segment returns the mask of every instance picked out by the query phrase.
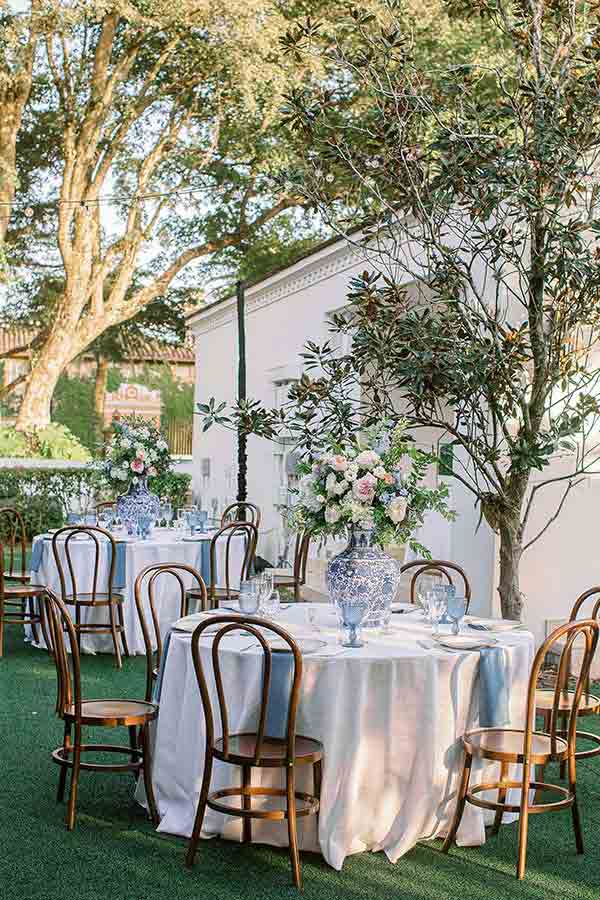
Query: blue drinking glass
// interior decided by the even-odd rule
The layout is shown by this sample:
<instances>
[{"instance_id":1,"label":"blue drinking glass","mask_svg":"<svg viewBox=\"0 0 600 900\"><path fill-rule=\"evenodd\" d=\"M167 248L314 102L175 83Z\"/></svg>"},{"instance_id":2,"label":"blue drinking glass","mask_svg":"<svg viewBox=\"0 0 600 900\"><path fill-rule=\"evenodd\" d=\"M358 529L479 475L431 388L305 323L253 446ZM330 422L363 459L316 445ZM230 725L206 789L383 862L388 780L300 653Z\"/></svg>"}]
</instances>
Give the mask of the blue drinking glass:
<instances>
[{"instance_id":1,"label":"blue drinking glass","mask_svg":"<svg viewBox=\"0 0 600 900\"><path fill-rule=\"evenodd\" d=\"M369 604L367 599L359 594L351 597L346 597L338 601L338 606L340 613L342 625L347 633L346 640L342 642L342 646L349 648L361 648L364 644L360 637L359 629L369 610Z\"/></svg>"}]
</instances>

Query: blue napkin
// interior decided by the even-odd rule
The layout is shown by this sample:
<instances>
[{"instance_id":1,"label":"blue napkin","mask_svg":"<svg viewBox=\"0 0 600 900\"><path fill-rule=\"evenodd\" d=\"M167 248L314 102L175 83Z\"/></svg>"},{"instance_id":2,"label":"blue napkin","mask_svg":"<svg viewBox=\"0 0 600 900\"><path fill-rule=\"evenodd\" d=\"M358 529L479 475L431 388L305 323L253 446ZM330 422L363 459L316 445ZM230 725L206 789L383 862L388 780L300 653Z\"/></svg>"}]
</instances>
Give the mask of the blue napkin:
<instances>
[{"instance_id":1,"label":"blue napkin","mask_svg":"<svg viewBox=\"0 0 600 900\"><path fill-rule=\"evenodd\" d=\"M294 668L294 658L292 652L273 652L271 658L272 662L265 728L265 735L269 737L283 739L287 736L287 725Z\"/></svg>"},{"instance_id":2,"label":"blue napkin","mask_svg":"<svg viewBox=\"0 0 600 900\"><path fill-rule=\"evenodd\" d=\"M480 708L479 721L481 727L503 727L509 724L509 689L510 679L508 655L502 647L489 647L480 649L480 662L479 673L480 685L479 710Z\"/></svg>"},{"instance_id":3,"label":"blue napkin","mask_svg":"<svg viewBox=\"0 0 600 900\"><path fill-rule=\"evenodd\" d=\"M152 703L159 703L162 689L163 676L170 644L172 632L170 628L167 634L162 646L161 662L159 668L157 678L154 685L152 695Z\"/></svg>"},{"instance_id":4,"label":"blue napkin","mask_svg":"<svg viewBox=\"0 0 600 900\"><path fill-rule=\"evenodd\" d=\"M34 571L37 572L41 565L44 553L45 546L45 542L43 538L40 538L33 543L30 561L30 571Z\"/></svg>"},{"instance_id":5,"label":"blue napkin","mask_svg":"<svg viewBox=\"0 0 600 900\"><path fill-rule=\"evenodd\" d=\"M197 564L197 567L205 583L208 587L210 583L210 541L206 540L200 541L200 546ZM218 584L217 573L215 570L214 576L215 584Z\"/></svg>"},{"instance_id":6,"label":"blue napkin","mask_svg":"<svg viewBox=\"0 0 600 900\"><path fill-rule=\"evenodd\" d=\"M125 588L126 584L126 544L122 542L118 542L116 545L116 550L115 569L113 587L119 590Z\"/></svg>"}]
</instances>

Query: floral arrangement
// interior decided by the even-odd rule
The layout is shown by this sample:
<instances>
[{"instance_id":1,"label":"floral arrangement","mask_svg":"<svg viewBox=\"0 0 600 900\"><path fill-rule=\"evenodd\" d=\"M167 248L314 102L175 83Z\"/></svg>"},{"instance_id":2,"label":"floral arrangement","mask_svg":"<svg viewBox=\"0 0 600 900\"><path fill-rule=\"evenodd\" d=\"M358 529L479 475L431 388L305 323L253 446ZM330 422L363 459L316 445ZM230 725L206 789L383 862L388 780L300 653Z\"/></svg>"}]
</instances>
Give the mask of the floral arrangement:
<instances>
[{"instance_id":1,"label":"floral arrangement","mask_svg":"<svg viewBox=\"0 0 600 900\"><path fill-rule=\"evenodd\" d=\"M449 519L455 515L447 506L448 487L443 483L433 490L424 485L427 467L438 460L435 456L416 447L406 433L406 423L401 421L390 431L389 424L369 430L347 444L332 447L330 452L308 458L299 465L300 482L297 501L290 510L290 525L295 530L309 530L314 536L340 536L351 526L375 530L375 538L380 545L406 543L419 553L427 551L412 538L428 510L436 510Z\"/></svg>"},{"instance_id":2,"label":"floral arrangement","mask_svg":"<svg viewBox=\"0 0 600 900\"><path fill-rule=\"evenodd\" d=\"M127 487L130 482L136 483L139 478L161 476L171 471L172 466L168 444L158 428L143 417L133 415L124 418L114 423L114 434L104 448L103 458L97 461L96 468L101 480L112 488L120 491Z\"/></svg>"}]
</instances>

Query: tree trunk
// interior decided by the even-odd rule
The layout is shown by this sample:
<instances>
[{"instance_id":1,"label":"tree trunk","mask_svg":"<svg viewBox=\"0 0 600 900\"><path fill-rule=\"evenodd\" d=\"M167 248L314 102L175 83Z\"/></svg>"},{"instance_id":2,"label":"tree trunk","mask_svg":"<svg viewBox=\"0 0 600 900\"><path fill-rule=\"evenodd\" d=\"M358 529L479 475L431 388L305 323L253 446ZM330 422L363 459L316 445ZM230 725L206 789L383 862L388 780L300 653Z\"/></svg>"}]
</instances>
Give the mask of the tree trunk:
<instances>
[{"instance_id":1,"label":"tree trunk","mask_svg":"<svg viewBox=\"0 0 600 900\"><path fill-rule=\"evenodd\" d=\"M102 435L104 428L104 423L105 401L109 370L109 360L102 356L98 356L95 378L94 397L94 407L98 422L98 426Z\"/></svg>"},{"instance_id":2,"label":"tree trunk","mask_svg":"<svg viewBox=\"0 0 600 900\"><path fill-rule=\"evenodd\" d=\"M73 348L73 337L68 334L68 329L61 328L54 331L45 344L29 375L15 426L18 431L30 432L48 425L51 420L51 401L60 375L77 353L77 348Z\"/></svg>"},{"instance_id":3,"label":"tree trunk","mask_svg":"<svg viewBox=\"0 0 600 900\"><path fill-rule=\"evenodd\" d=\"M520 535L520 516L514 521L508 521L500 524L499 528L500 538L500 576L498 588L501 601L502 618L520 621L522 613L524 599L519 587L519 566L522 553L522 545Z\"/></svg>"}]
</instances>

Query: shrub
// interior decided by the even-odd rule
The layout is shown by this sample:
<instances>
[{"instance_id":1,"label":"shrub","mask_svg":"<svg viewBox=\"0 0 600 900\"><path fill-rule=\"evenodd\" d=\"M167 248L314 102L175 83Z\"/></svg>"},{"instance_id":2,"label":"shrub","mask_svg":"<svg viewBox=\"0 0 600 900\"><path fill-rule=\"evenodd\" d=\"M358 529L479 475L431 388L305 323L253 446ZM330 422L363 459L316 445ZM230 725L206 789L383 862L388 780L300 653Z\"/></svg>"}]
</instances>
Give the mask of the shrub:
<instances>
[{"instance_id":1,"label":"shrub","mask_svg":"<svg viewBox=\"0 0 600 900\"><path fill-rule=\"evenodd\" d=\"M38 458L85 462L90 461L91 457L88 451L67 428L59 424L52 423L47 426L34 432L27 433L16 431L14 427L0 427L0 457L29 459Z\"/></svg>"},{"instance_id":2,"label":"shrub","mask_svg":"<svg viewBox=\"0 0 600 900\"><path fill-rule=\"evenodd\" d=\"M0 506L14 506L23 514L29 539L35 534L65 524L71 498L85 495L97 496L97 474L90 468L38 469L24 467L0 469ZM192 481L188 474L169 473L163 477L150 480L150 488L155 493L169 498L174 507L182 506Z\"/></svg>"}]
</instances>

